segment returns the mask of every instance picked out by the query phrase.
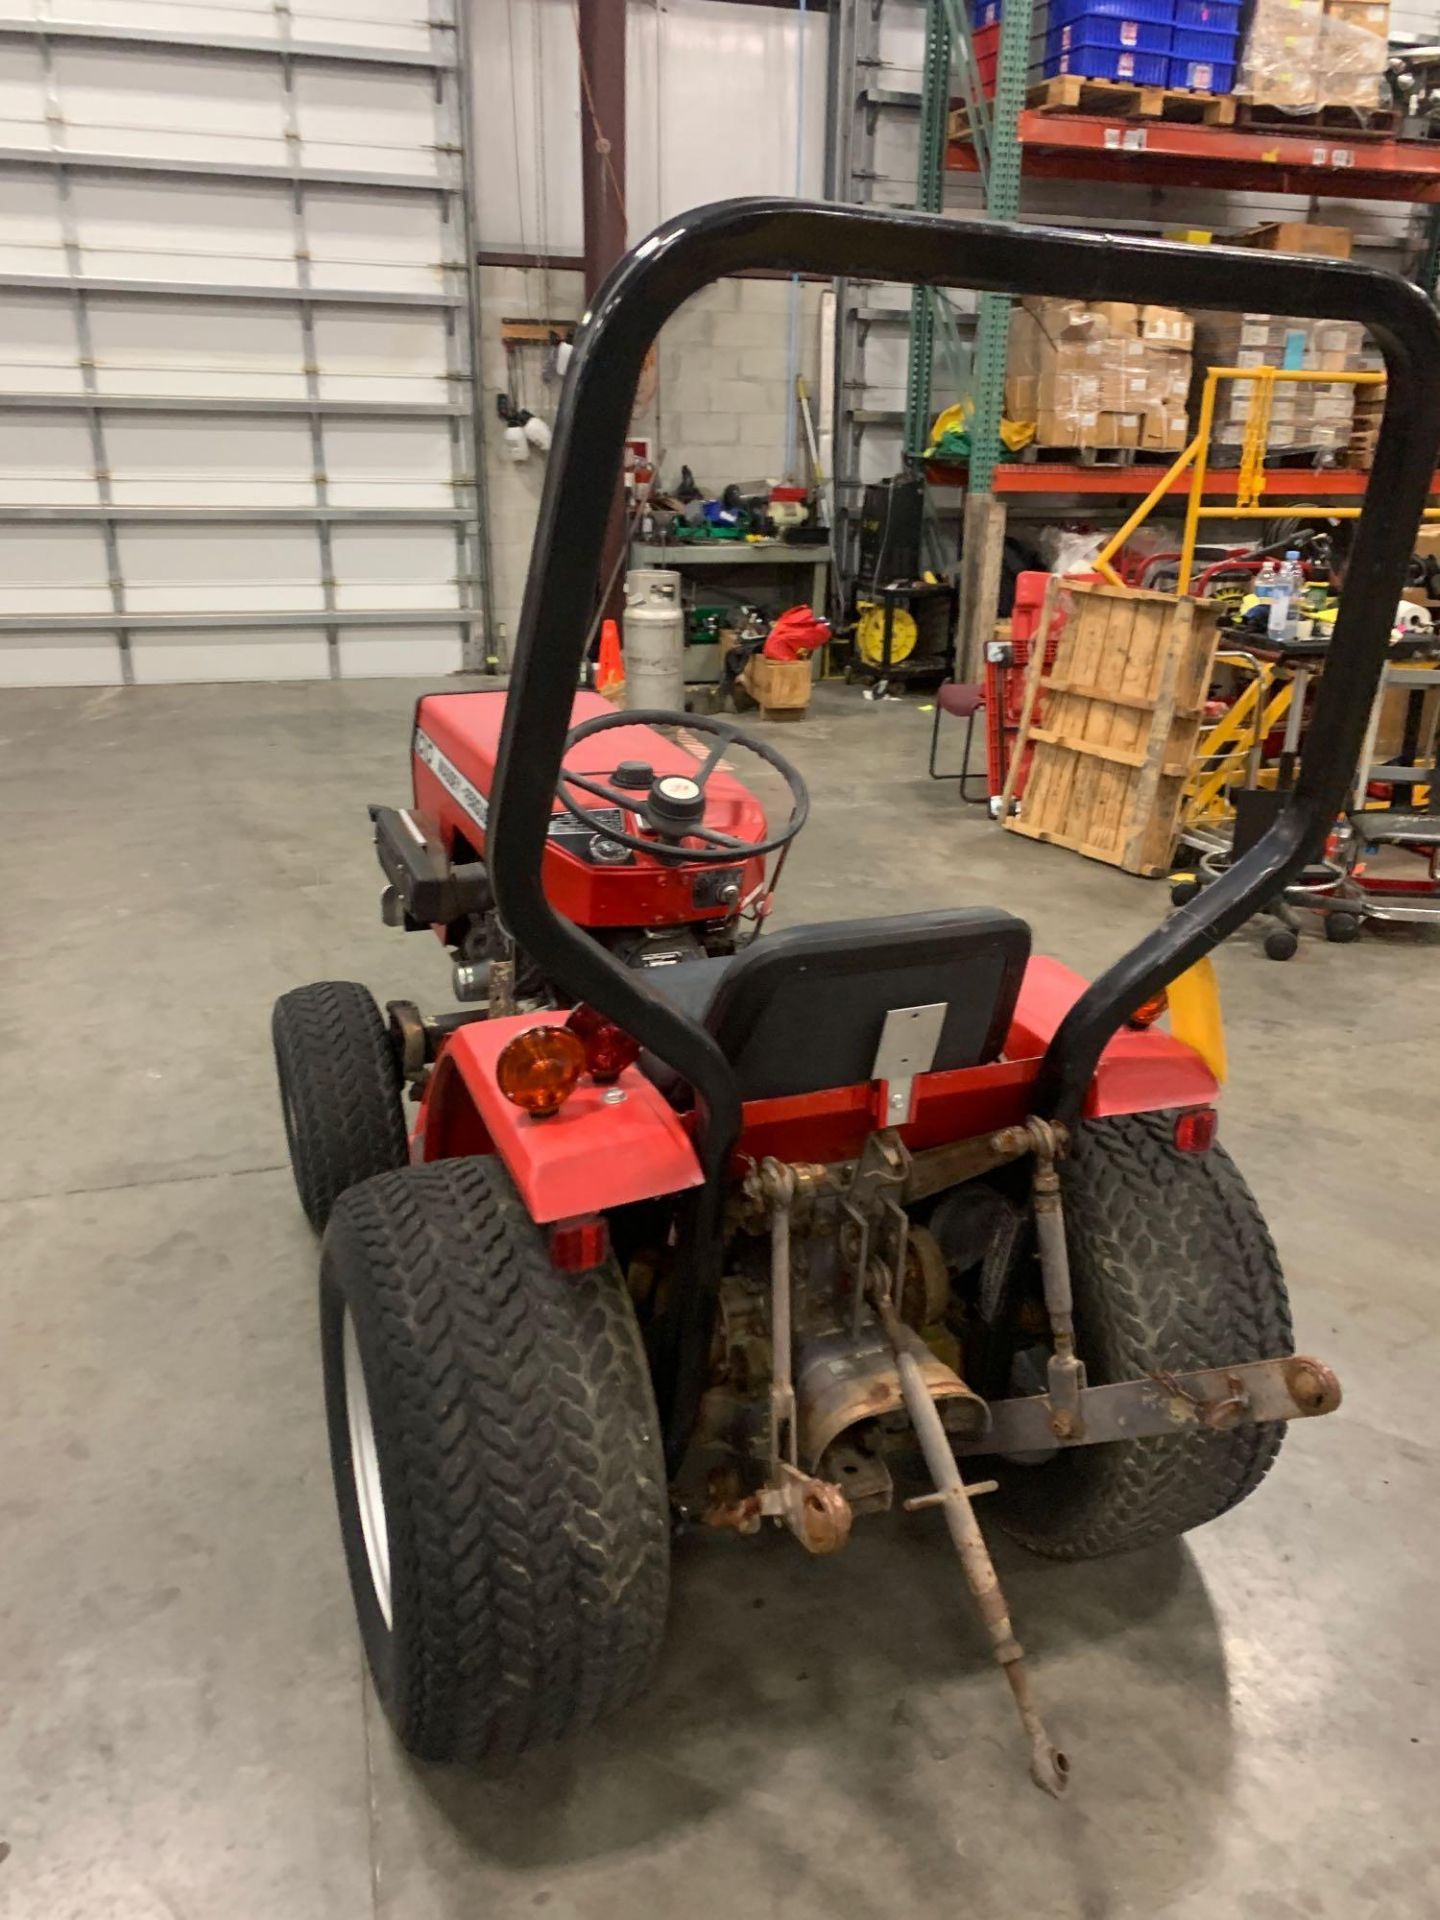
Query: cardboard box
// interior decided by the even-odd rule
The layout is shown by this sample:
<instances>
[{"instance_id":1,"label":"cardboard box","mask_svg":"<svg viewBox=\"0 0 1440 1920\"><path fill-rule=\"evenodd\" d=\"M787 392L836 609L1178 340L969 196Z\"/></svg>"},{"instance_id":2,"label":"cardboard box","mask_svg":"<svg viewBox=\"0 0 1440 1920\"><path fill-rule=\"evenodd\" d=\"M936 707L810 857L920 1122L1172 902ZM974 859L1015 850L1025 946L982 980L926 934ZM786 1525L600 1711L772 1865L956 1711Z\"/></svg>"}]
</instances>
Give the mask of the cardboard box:
<instances>
[{"instance_id":1,"label":"cardboard box","mask_svg":"<svg viewBox=\"0 0 1440 1920\"><path fill-rule=\"evenodd\" d=\"M812 661L779 661L767 659L761 654L755 654L747 663L740 676L741 683L762 708L762 714L799 718L808 706L813 685Z\"/></svg>"},{"instance_id":2,"label":"cardboard box","mask_svg":"<svg viewBox=\"0 0 1440 1920\"><path fill-rule=\"evenodd\" d=\"M1123 338L1136 335L1140 311L1135 304L1123 302L1090 302L1089 309L1101 324L1105 336L1109 338Z\"/></svg>"},{"instance_id":3,"label":"cardboard box","mask_svg":"<svg viewBox=\"0 0 1440 1920\"><path fill-rule=\"evenodd\" d=\"M1327 0L1326 15L1388 41L1390 26L1390 8L1387 0Z\"/></svg>"},{"instance_id":4,"label":"cardboard box","mask_svg":"<svg viewBox=\"0 0 1440 1920\"><path fill-rule=\"evenodd\" d=\"M1178 309L1146 304L1139 311L1139 335L1142 341L1155 345L1189 349L1194 345L1194 322L1190 315Z\"/></svg>"},{"instance_id":5,"label":"cardboard box","mask_svg":"<svg viewBox=\"0 0 1440 1920\"><path fill-rule=\"evenodd\" d=\"M1236 244L1267 251L1314 255L1347 260L1351 256L1353 236L1348 228L1295 221L1275 223L1263 226L1239 237Z\"/></svg>"},{"instance_id":6,"label":"cardboard box","mask_svg":"<svg viewBox=\"0 0 1440 1920\"><path fill-rule=\"evenodd\" d=\"M1188 423L1184 410L1175 410L1156 405L1146 407L1141 416L1139 445L1144 451L1179 452L1188 444Z\"/></svg>"}]
</instances>

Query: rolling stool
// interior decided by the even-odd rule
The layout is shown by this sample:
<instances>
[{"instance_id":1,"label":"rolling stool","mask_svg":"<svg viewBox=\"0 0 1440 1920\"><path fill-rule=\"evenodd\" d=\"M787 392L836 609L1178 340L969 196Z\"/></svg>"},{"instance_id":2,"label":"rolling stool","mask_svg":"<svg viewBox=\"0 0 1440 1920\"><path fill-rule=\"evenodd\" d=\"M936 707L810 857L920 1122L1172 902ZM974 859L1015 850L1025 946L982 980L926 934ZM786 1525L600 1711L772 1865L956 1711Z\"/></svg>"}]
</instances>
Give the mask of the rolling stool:
<instances>
[{"instance_id":1,"label":"rolling stool","mask_svg":"<svg viewBox=\"0 0 1440 1920\"><path fill-rule=\"evenodd\" d=\"M985 691L982 684L947 681L937 687L934 704L934 716L928 766L930 777L937 780L957 780L961 800L975 804L988 804L988 772L975 772L969 766L976 716L985 706ZM946 714L966 720L966 727L962 768L956 772L940 773L936 766L941 720ZM987 791L974 795L968 794L967 785L974 780L981 780Z\"/></svg>"}]
</instances>

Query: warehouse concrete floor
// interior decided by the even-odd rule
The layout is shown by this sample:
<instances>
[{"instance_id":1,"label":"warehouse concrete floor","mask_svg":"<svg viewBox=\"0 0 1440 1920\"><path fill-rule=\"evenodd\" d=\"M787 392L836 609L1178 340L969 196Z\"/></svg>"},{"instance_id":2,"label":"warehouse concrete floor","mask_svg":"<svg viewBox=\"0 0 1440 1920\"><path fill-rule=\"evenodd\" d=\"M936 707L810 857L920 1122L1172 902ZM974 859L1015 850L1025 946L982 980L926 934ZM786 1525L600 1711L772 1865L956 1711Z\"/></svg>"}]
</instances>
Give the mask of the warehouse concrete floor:
<instances>
[{"instance_id":1,"label":"warehouse concrete floor","mask_svg":"<svg viewBox=\"0 0 1440 1920\"><path fill-rule=\"evenodd\" d=\"M1287 969L1242 939L1220 956L1235 1067L1224 1132L1268 1212L1292 1280L1300 1344L1338 1366L1349 1396L1339 1416L1295 1429L1270 1480L1244 1509L1182 1544L1075 1569L999 1553L1052 1728L1075 1757L1074 1795L1058 1806L1030 1787L1005 1688L989 1663L935 1515L867 1522L839 1559L810 1561L784 1536L683 1542L667 1653L653 1697L585 1742L491 1779L413 1768L396 1749L364 1679L332 1512L315 1347L315 1249L291 1190L269 1062L268 1006L289 984L332 974L446 1003L443 956L380 927L364 802L405 795L409 684L7 694L0 719L2 1043L9 1090L0 1163L3 1576L0 1581L1 1912L10 1920L492 1920L544 1910L549 1920L726 1913L797 1920L980 1916L1422 1920L1440 1910L1434 1612L1438 1448L1429 1421L1437 1352L1435 1109L1440 944L1401 935L1340 949L1311 936ZM787 919L996 900L1029 916L1041 946L1089 971L1156 920L1161 889L1002 833L923 774L927 715L825 688L807 722L771 735L812 778L816 812L785 877Z\"/></svg>"}]
</instances>

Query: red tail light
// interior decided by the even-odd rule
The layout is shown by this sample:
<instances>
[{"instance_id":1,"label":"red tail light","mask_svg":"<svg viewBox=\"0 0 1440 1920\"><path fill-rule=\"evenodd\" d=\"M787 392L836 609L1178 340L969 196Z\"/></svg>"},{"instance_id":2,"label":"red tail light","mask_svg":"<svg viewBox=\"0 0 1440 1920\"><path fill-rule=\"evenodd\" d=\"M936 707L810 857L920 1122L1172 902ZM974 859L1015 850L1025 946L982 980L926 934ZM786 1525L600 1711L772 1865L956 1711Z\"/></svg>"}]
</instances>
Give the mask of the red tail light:
<instances>
[{"instance_id":1,"label":"red tail light","mask_svg":"<svg viewBox=\"0 0 1440 1920\"><path fill-rule=\"evenodd\" d=\"M640 1053L639 1043L630 1035L592 1008L582 1003L574 1008L566 1023L567 1029L582 1043L587 1067L595 1081L602 1084L613 1082L625 1068L633 1064Z\"/></svg>"},{"instance_id":2,"label":"red tail light","mask_svg":"<svg viewBox=\"0 0 1440 1920\"><path fill-rule=\"evenodd\" d=\"M1180 1151L1199 1154L1208 1151L1215 1141L1218 1127L1218 1113L1214 1107L1201 1107L1183 1111L1176 1118L1174 1129L1174 1144Z\"/></svg>"}]
</instances>

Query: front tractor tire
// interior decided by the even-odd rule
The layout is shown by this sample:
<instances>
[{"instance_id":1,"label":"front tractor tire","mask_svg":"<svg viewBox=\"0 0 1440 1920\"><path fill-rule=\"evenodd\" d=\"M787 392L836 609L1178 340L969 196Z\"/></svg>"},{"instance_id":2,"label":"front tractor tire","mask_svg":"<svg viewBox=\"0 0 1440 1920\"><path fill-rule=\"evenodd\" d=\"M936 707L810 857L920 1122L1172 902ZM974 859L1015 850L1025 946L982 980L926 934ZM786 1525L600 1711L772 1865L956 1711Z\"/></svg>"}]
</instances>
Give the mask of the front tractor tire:
<instances>
[{"instance_id":1,"label":"front tractor tire","mask_svg":"<svg viewBox=\"0 0 1440 1920\"><path fill-rule=\"evenodd\" d=\"M321 1332L330 1445L343 1544L362 1637L377 1692L403 1746L422 1760L470 1763L505 1760L583 1729L632 1698L648 1681L663 1635L669 1591L669 1509L659 1424L643 1346L623 1277L613 1261L581 1274L558 1271L500 1162L480 1157L406 1168L354 1187L336 1203L321 1251Z\"/></svg>"},{"instance_id":2,"label":"front tractor tire","mask_svg":"<svg viewBox=\"0 0 1440 1920\"><path fill-rule=\"evenodd\" d=\"M409 1158L400 1069L382 1014L369 990L354 982L328 981L293 989L276 1002L272 1018L272 1034L285 1128L295 1182L304 1211L317 1232L323 1232L335 1202L346 1189L376 1174L404 1166Z\"/></svg>"},{"instance_id":3,"label":"front tractor tire","mask_svg":"<svg viewBox=\"0 0 1440 1920\"><path fill-rule=\"evenodd\" d=\"M1173 1115L1145 1114L1085 1124L1075 1130L1071 1156L1060 1166L1079 1349L1091 1385L1284 1355L1293 1347L1288 1299L1276 1251L1252 1193L1223 1147L1200 1154L1181 1152L1173 1143ZM1003 1471L995 1516L1013 1537L1040 1554L1073 1561L1134 1549L1184 1533L1232 1509L1258 1486L1278 1453L1284 1426L1272 1423L1217 1431L1191 1426L1171 1435L1075 1448L1038 1465L1011 1464Z\"/></svg>"}]
</instances>

